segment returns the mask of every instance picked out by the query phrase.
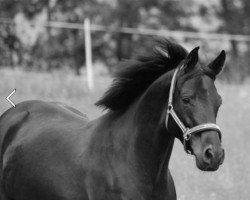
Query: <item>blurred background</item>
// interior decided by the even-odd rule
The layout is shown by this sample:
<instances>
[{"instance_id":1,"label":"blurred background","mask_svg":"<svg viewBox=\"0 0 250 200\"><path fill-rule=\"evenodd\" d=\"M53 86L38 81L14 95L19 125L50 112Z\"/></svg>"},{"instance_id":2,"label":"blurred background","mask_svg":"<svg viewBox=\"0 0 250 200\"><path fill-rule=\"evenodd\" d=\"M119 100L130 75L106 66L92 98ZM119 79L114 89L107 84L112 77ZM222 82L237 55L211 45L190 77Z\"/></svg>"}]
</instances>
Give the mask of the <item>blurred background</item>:
<instances>
[{"instance_id":1,"label":"blurred background","mask_svg":"<svg viewBox=\"0 0 250 200\"><path fill-rule=\"evenodd\" d=\"M17 91L11 99L16 103L26 100L35 99L54 101L61 101L80 110L92 119L101 115L102 111L95 107L94 103L110 85L112 73L119 69L118 64L122 60L134 57L138 54L144 55L153 48L153 39L161 36L180 43L188 50L200 45L200 58L202 62L207 63L216 57L223 48L227 53L226 67L217 81L218 90L223 98L223 104L218 115L218 123L221 127L223 132L223 142L226 152L226 158L224 163L217 172L204 173L198 170L192 157L186 155L180 142L176 141L170 165L175 182L178 198L180 200L192 199L197 200L222 200L249 199L250 175L250 147L249 143L250 139L250 95L249 91L250 83L250 69L249 65L250 57L250 0L213 0L207 1L193 0L89 0L0 0L0 114L10 107L5 98L15 87Z\"/></svg>"}]
</instances>

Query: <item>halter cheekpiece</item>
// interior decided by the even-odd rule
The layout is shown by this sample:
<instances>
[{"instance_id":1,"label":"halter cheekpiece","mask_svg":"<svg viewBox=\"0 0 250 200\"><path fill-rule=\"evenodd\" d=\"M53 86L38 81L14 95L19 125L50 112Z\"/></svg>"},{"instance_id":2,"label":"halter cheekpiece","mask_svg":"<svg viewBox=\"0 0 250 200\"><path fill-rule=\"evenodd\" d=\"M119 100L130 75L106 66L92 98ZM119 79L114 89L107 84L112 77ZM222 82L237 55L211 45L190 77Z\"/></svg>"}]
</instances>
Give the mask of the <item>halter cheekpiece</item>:
<instances>
[{"instance_id":1,"label":"halter cheekpiece","mask_svg":"<svg viewBox=\"0 0 250 200\"><path fill-rule=\"evenodd\" d=\"M191 128L186 127L179 118L174 110L173 105L173 98L175 87L177 81L177 77L178 71L184 66L182 65L181 67L177 67L172 78L169 93L168 105L165 123L167 130L168 128L168 124L169 116L171 115L174 120L177 124L181 130L183 134L183 143L185 151L189 154L193 154L192 153L191 151L187 149L187 141L191 138L192 134L208 130L213 130L217 131L221 136L221 132L219 126L213 123L206 123L195 126Z\"/></svg>"}]
</instances>

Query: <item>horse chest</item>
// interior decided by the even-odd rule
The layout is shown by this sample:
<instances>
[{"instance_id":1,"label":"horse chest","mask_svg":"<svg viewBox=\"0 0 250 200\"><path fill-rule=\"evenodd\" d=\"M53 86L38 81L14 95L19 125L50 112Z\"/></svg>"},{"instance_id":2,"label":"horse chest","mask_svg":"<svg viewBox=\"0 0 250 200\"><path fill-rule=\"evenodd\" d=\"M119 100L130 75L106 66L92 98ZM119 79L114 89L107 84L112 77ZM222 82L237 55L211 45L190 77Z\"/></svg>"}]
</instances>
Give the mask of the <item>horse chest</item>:
<instances>
[{"instance_id":1,"label":"horse chest","mask_svg":"<svg viewBox=\"0 0 250 200\"><path fill-rule=\"evenodd\" d=\"M127 169L123 168L123 170L119 171L115 176L114 171L97 171L93 172L93 171L89 172L85 179L86 192L89 200L96 200L94 199L103 200L107 199L112 200L176 200L176 196L174 184L173 180L170 173L168 174L166 179L162 179L162 180L154 189L153 187L143 183L140 183L136 176L131 176Z\"/></svg>"}]
</instances>

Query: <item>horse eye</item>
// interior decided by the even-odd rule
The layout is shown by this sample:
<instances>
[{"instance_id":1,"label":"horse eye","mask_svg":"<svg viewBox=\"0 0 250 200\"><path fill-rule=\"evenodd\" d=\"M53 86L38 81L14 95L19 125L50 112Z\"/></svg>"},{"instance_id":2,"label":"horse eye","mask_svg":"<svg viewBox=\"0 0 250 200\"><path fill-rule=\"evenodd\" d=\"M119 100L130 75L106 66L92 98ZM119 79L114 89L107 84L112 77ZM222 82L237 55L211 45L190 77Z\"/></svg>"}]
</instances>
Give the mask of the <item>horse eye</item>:
<instances>
[{"instance_id":1,"label":"horse eye","mask_svg":"<svg viewBox=\"0 0 250 200\"><path fill-rule=\"evenodd\" d=\"M189 104L190 103L190 99L188 98L183 98L182 100L184 104Z\"/></svg>"}]
</instances>

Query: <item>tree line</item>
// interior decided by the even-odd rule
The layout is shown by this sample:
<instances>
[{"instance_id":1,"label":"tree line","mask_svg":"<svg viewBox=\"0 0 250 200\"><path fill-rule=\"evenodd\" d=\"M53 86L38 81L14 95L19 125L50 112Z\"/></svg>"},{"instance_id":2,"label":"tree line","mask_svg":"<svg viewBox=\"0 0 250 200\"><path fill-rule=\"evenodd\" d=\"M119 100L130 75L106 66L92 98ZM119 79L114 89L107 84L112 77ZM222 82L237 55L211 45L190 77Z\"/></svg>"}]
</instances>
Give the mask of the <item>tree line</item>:
<instances>
[{"instance_id":1,"label":"tree line","mask_svg":"<svg viewBox=\"0 0 250 200\"><path fill-rule=\"evenodd\" d=\"M85 17L90 18L91 23L112 27L113 29L121 27L142 28L175 30L201 32L209 32L250 35L250 1L246 0L214 0L210 1L194 0L181 1L177 0L104 0L75 0L71 1L63 0L0 0L0 19L10 19L14 20L16 25L5 23L0 23L0 65L13 67L17 66L28 68L43 70L51 70L63 67L71 67L78 75L85 61L84 44L84 31L76 29L56 29L49 27L38 30L28 24L31 22L40 24L44 21L59 21L75 23L83 23ZM138 53L145 54L152 49L152 39L148 36L133 35L122 33L92 32L92 38L93 60L104 62L111 72L115 69L116 63L121 60L133 57L137 51ZM227 68L226 73L228 78L238 81L242 80L250 74L250 70L248 66L249 60L249 42L227 41L211 41L204 39L189 39L184 37L177 42L187 43L187 46L201 45L208 57L218 54L218 48L225 48L228 54L227 61ZM206 56L203 56L203 60L206 61Z\"/></svg>"}]
</instances>

